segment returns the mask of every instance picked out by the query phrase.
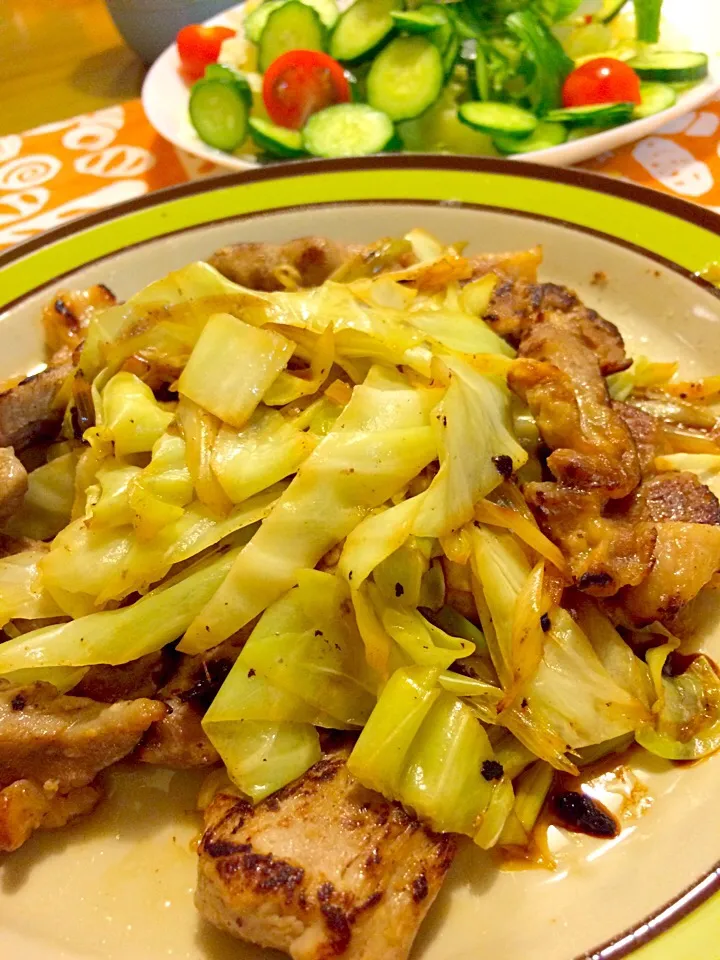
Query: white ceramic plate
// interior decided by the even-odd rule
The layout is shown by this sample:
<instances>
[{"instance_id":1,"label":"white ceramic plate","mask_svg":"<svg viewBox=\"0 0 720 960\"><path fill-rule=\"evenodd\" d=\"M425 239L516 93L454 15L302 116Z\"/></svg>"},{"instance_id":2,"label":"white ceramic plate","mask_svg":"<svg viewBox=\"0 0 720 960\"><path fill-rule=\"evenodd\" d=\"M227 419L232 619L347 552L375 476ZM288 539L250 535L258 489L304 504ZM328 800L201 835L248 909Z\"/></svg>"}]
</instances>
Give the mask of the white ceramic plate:
<instances>
[{"instance_id":1,"label":"white ceramic plate","mask_svg":"<svg viewBox=\"0 0 720 960\"><path fill-rule=\"evenodd\" d=\"M681 95L673 107L652 116L579 140L565 143L559 146L523 155L523 159L559 167L574 164L650 134L668 122L698 107L720 90L720 0L664 0L664 34L671 39L674 47L707 52L710 57L710 74L702 83ZM144 82L142 93L143 106L151 124L166 139L190 153L229 169L244 170L259 166L254 156L233 156L207 146L198 137L190 123L188 115L189 88L178 71L179 60L174 43L162 54L151 68ZM242 29L243 4L239 4L207 22Z\"/></svg>"},{"instance_id":2,"label":"white ceramic plate","mask_svg":"<svg viewBox=\"0 0 720 960\"><path fill-rule=\"evenodd\" d=\"M161 192L80 220L0 256L1 298L14 302L0 313L0 378L35 363L41 355L40 309L58 288L104 282L124 298L161 275L232 241L280 241L312 232L347 241L367 241L422 225L448 242L467 238L475 252L544 245L543 277L574 286L586 301L621 326L631 352L680 361L689 375L720 371L720 298L692 274L720 252L720 217L681 201L607 178L507 161L425 157L393 158L291 164ZM720 756L684 770L649 758L639 758L632 776L653 802L645 815L629 819L620 838L606 843L557 832L559 870L501 871L478 849L467 846L421 931L412 960L617 960L720 888L720 832L717 828ZM93 816L55 834L35 835L22 850L0 859L0 958L27 960L268 960L271 956L204 926L192 906L196 861L191 844L201 825L194 808L199 775L126 769L111 774L109 799ZM681 928L642 948L635 960L720 960L720 900L700 908L689 934ZM704 647L720 661L720 631L711 617L701 639Z\"/></svg>"}]
</instances>

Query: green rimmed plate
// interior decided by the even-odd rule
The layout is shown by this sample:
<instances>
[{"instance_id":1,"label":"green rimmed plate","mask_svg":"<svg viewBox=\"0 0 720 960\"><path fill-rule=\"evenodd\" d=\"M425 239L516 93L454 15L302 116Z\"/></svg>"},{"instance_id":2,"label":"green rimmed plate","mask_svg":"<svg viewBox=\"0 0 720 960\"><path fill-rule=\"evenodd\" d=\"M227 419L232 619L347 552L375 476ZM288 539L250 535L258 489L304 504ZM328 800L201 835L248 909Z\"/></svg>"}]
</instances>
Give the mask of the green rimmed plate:
<instances>
[{"instance_id":1,"label":"green rimmed plate","mask_svg":"<svg viewBox=\"0 0 720 960\"><path fill-rule=\"evenodd\" d=\"M312 232L360 242L422 225L446 240L469 239L472 249L498 250L544 244L544 276L570 285L624 330L631 350L662 359L680 359L689 375L720 370L720 298L693 273L720 256L720 217L696 207L618 181L513 162L414 157L293 164L169 190L72 224L0 256L0 301L9 304L0 316L0 377L29 367L40 358L40 307L57 287L103 281L124 297L158 276L225 243L242 240L276 241ZM654 802L645 815L629 820L620 839L606 843L558 835L558 871L500 871L479 850L465 850L417 942L415 960L475 960L486 955L509 960L570 960L581 957L616 960L661 933L636 953L639 960L719 960L716 932L720 923L720 834L715 827L720 758L681 770L649 759L639 760L633 774ZM0 862L0 955L33 960L79 960L84 957L147 960L168 956L190 960L257 960L268 955L203 928L191 907L195 857L189 845L199 826L193 811L198 775L127 770L112 774L109 800L95 816L55 835L37 836L24 848ZM710 620L703 629L703 645L720 659L720 636ZM705 905L668 933L663 931L700 904Z\"/></svg>"}]
</instances>

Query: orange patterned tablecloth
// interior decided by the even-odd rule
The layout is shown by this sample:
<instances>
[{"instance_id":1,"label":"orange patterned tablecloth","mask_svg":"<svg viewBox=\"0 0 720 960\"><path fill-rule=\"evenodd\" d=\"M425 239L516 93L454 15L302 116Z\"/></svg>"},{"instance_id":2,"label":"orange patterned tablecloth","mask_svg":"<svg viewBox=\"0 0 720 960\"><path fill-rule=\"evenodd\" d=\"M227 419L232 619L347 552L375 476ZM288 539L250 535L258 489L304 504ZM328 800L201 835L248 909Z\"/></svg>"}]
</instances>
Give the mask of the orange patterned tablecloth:
<instances>
[{"instance_id":1,"label":"orange patterned tablecloth","mask_svg":"<svg viewBox=\"0 0 720 960\"><path fill-rule=\"evenodd\" d=\"M222 172L219 168L177 149L154 132L146 118L139 100L0 138L0 251L76 217L153 190ZM622 177L720 210L720 97L701 108L669 123L649 137L584 163L585 168Z\"/></svg>"}]
</instances>

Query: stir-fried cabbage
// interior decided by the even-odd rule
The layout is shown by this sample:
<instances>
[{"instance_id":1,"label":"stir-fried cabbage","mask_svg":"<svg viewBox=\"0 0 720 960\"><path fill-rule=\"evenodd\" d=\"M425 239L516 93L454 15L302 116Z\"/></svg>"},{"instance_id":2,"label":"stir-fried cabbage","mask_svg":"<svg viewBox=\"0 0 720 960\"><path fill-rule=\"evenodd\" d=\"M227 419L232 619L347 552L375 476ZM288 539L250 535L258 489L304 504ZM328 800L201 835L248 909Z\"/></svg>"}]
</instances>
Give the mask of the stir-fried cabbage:
<instances>
[{"instance_id":1,"label":"stir-fried cabbage","mask_svg":"<svg viewBox=\"0 0 720 960\"><path fill-rule=\"evenodd\" d=\"M635 735L637 742L651 753L670 760L697 760L720 749L720 679L712 663L704 655L695 658L687 670L678 676L660 677L661 695L656 705L659 709L655 717L640 726Z\"/></svg>"},{"instance_id":2,"label":"stir-fried cabbage","mask_svg":"<svg viewBox=\"0 0 720 960\"><path fill-rule=\"evenodd\" d=\"M246 423L279 373L286 367L294 348L292 342L276 333L249 325L229 314L215 314L209 319L196 343L178 382L178 391L224 422L239 428Z\"/></svg>"},{"instance_id":3,"label":"stir-fried cabbage","mask_svg":"<svg viewBox=\"0 0 720 960\"><path fill-rule=\"evenodd\" d=\"M401 376L375 366L364 384L355 388L352 398L328 435L315 448L247 547L242 551L227 580L187 632L179 648L196 654L213 646L244 625L295 584L300 570L310 569L370 511L397 493L433 459L435 447L423 390L409 386Z\"/></svg>"},{"instance_id":4,"label":"stir-fried cabbage","mask_svg":"<svg viewBox=\"0 0 720 960\"><path fill-rule=\"evenodd\" d=\"M21 507L4 525L3 532L12 537L27 537L31 539L43 541L52 538L70 521L75 495L75 481L78 458L76 452L72 451L57 456L32 471L28 476L28 490Z\"/></svg>"},{"instance_id":5,"label":"stir-fried cabbage","mask_svg":"<svg viewBox=\"0 0 720 960\"><path fill-rule=\"evenodd\" d=\"M495 759L487 734L469 706L456 696L439 687L439 670L432 667L411 667L397 670L386 685L348 760L348 766L358 779L392 799L400 800L430 822L435 830L461 833L476 838L495 798L493 784L495 769L485 765ZM493 776L483 775L483 769L492 771Z\"/></svg>"},{"instance_id":6,"label":"stir-fried cabbage","mask_svg":"<svg viewBox=\"0 0 720 960\"><path fill-rule=\"evenodd\" d=\"M468 364L458 359L447 358L446 363L451 375L450 385L445 396L433 413L441 466L425 497L413 526L413 532L421 536L439 537L452 532L472 519L474 505L502 482L502 474L498 467L498 458L507 458L513 472L527 461L527 454L512 435L509 410L509 389L494 378L478 373Z\"/></svg>"},{"instance_id":7,"label":"stir-fried cabbage","mask_svg":"<svg viewBox=\"0 0 720 960\"><path fill-rule=\"evenodd\" d=\"M534 830L557 770L570 773L635 741L662 758L689 761L720 748L720 681L710 660L699 655L677 676L674 637L638 656L594 600L565 590L570 584L562 551L541 530L522 493L523 483L543 477L538 427L528 407L506 385L516 352L484 322L502 280L515 274L532 283L540 252L503 256L499 269L477 278L478 265L421 229L354 256L320 287L266 292L242 288L201 262L170 274L117 306L93 314L63 426L64 441L51 449L47 463L31 472L25 504L3 527L3 535L42 540L0 560L0 677L19 683L43 680L69 692L95 664L125 664L171 644L204 665L206 652L228 638L238 657L206 713L202 725L237 787L255 802L302 775L321 755L319 730L340 730L357 737L347 764L360 783L402 804L438 830L466 834L481 848L532 849ZM714 411L687 402L716 398L718 377L683 385L674 378L675 366L638 359L629 370L608 378L610 394L691 427L715 424ZM717 526L659 523L654 568L678 588L704 584L718 565ZM704 452L659 456L654 468L692 472L720 494L720 457ZM625 603L638 620L655 599L649 577ZM712 439L693 435L693 444L674 449L712 450Z\"/></svg>"},{"instance_id":8,"label":"stir-fried cabbage","mask_svg":"<svg viewBox=\"0 0 720 960\"><path fill-rule=\"evenodd\" d=\"M301 775L319 756L315 726L348 729L363 726L375 703L376 681L363 657L363 648L348 601L349 592L341 578L309 569L300 576L299 585L269 607L260 619L204 719L204 728L225 762L231 778L253 799L260 799L289 779ZM248 737L256 746L248 750ZM266 756L271 744L273 753Z\"/></svg>"},{"instance_id":9,"label":"stir-fried cabbage","mask_svg":"<svg viewBox=\"0 0 720 960\"><path fill-rule=\"evenodd\" d=\"M224 551L202 563L196 568L185 571L128 606L105 610L62 623L46 626L9 640L0 645L0 676L34 667L74 667L125 663L156 651L177 638L218 587L232 565L237 554L236 550Z\"/></svg>"}]
</instances>

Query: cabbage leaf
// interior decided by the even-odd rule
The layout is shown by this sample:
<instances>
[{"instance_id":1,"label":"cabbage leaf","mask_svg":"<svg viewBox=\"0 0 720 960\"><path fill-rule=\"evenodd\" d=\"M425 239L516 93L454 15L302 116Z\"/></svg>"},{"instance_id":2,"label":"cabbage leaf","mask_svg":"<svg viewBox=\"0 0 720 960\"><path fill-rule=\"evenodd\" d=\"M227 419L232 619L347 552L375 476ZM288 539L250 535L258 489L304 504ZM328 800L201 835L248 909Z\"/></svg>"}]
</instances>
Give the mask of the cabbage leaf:
<instances>
[{"instance_id":1,"label":"cabbage leaf","mask_svg":"<svg viewBox=\"0 0 720 960\"><path fill-rule=\"evenodd\" d=\"M433 413L441 465L428 490L413 528L415 535L439 537L447 535L472 520L474 505L501 483L503 478L496 465L497 457L508 457L514 471L527 461L527 454L513 436L510 419L510 396L508 388L496 379L479 373L466 363L456 358L446 357L445 361L451 373L450 385L445 396Z\"/></svg>"},{"instance_id":2,"label":"cabbage leaf","mask_svg":"<svg viewBox=\"0 0 720 960\"><path fill-rule=\"evenodd\" d=\"M179 379L178 391L223 421L239 429L246 423L270 386L287 364L295 347L291 341L277 333L252 326L227 313L210 316Z\"/></svg>"},{"instance_id":3,"label":"cabbage leaf","mask_svg":"<svg viewBox=\"0 0 720 960\"><path fill-rule=\"evenodd\" d=\"M126 663L158 650L178 638L197 613L218 588L237 556L236 550L220 552L155 589L129 606L98 612L64 623L44 627L14 638L0 645L0 676L16 671L36 667L79 667L97 664L117 664Z\"/></svg>"},{"instance_id":4,"label":"cabbage leaf","mask_svg":"<svg viewBox=\"0 0 720 960\"><path fill-rule=\"evenodd\" d=\"M436 451L423 392L410 387L401 375L375 367L365 383L354 389L352 399L327 435L304 462L288 488L237 560L227 581L189 629L180 646L184 652L201 652L219 643L249 621L295 584L300 570L313 568L325 553L347 535L365 515L397 493L435 457Z\"/></svg>"}]
</instances>

